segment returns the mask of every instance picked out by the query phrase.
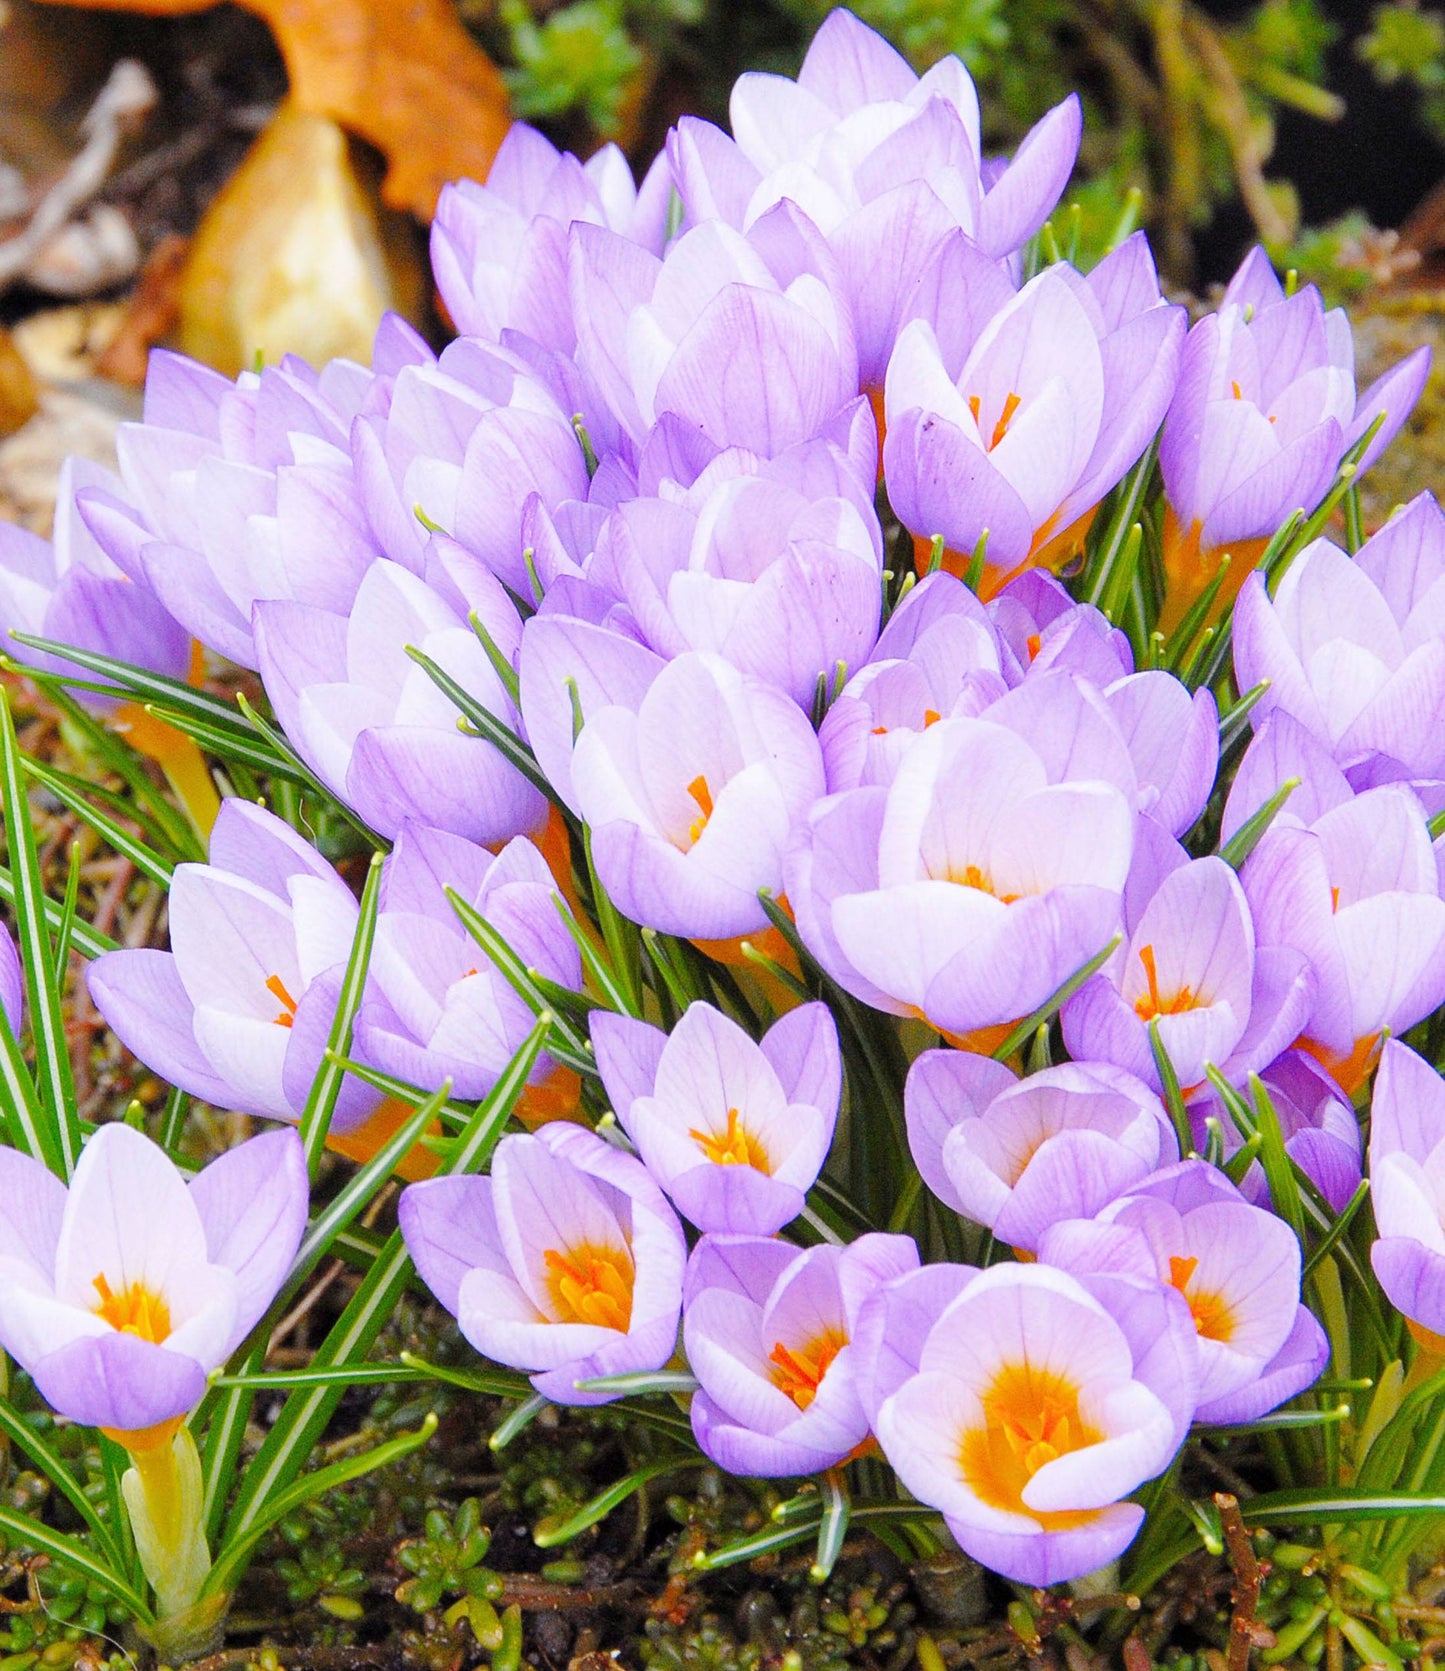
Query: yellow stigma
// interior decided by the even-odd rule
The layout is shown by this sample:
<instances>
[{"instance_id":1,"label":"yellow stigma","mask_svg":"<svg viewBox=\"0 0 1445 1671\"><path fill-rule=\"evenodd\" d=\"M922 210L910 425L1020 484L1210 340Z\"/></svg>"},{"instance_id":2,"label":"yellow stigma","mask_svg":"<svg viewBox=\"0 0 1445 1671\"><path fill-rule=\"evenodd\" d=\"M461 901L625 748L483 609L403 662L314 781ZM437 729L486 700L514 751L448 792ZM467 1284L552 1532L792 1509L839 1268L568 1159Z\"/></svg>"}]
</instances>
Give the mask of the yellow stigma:
<instances>
[{"instance_id":1,"label":"yellow stigma","mask_svg":"<svg viewBox=\"0 0 1445 1671\"><path fill-rule=\"evenodd\" d=\"M1182 1294L1188 1303L1199 1335L1212 1340L1226 1342L1232 1337L1235 1326L1234 1314L1224 1296L1218 1293L1190 1293L1189 1288L1199 1261L1197 1257L1170 1256L1170 1284Z\"/></svg>"},{"instance_id":2,"label":"yellow stigma","mask_svg":"<svg viewBox=\"0 0 1445 1671\"><path fill-rule=\"evenodd\" d=\"M800 1347L790 1348L781 1342L775 1344L769 1356L769 1362L774 1365L771 1375L772 1382L791 1399L800 1410L806 1410L815 1399L818 1389L832 1362L848 1343L846 1335L838 1329L827 1328Z\"/></svg>"},{"instance_id":3,"label":"yellow stigma","mask_svg":"<svg viewBox=\"0 0 1445 1671\"><path fill-rule=\"evenodd\" d=\"M964 1480L985 1504L1003 1511L1030 1516L1052 1532L1084 1524L1092 1518L1092 1511L1036 1511L1024 1504L1023 1493L1035 1473L1057 1458L1100 1442L1105 1436L1085 1420L1079 1410L1080 1388L1068 1375L1022 1363L1003 1365L982 1395L984 1424L964 1430L959 1439L958 1464Z\"/></svg>"},{"instance_id":4,"label":"yellow stigma","mask_svg":"<svg viewBox=\"0 0 1445 1671\"><path fill-rule=\"evenodd\" d=\"M142 1283L131 1283L118 1294L114 1292L104 1274L98 1274L92 1281L101 1301L93 1310L117 1332L130 1334L154 1344L163 1344L172 1331L168 1305L164 1297Z\"/></svg>"},{"instance_id":5,"label":"yellow stigma","mask_svg":"<svg viewBox=\"0 0 1445 1671\"><path fill-rule=\"evenodd\" d=\"M625 1332L630 1325L633 1295L634 1265L628 1248L584 1243L570 1249L548 1250L542 1255L547 1272L546 1283L559 1322L589 1324Z\"/></svg>"},{"instance_id":6,"label":"yellow stigma","mask_svg":"<svg viewBox=\"0 0 1445 1671\"><path fill-rule=\"evenodd\" d=\"M688 1134L697 1144L709 1161L724 1165L746 1165L770 1176L770 1161L766 1150L759 1139L744 1126L737 1108L728 1108L726 1129L721 1135L690 1128Z\"/></svg>"}]
</instances>

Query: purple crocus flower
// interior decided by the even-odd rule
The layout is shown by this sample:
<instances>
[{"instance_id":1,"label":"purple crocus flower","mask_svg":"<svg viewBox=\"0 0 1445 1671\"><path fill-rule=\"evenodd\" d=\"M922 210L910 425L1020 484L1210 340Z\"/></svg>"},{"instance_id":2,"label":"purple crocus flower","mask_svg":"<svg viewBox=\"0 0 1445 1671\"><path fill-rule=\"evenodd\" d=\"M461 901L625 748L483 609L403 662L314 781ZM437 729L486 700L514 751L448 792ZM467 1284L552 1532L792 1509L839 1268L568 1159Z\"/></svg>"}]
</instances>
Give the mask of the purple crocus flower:
<instances>
[{"instance_id":1,"label":"purple crocus flower","mask_svg":"<svg viewBox=\"0 0 1445 1671\"><path fill-rule=\"evenodd\" d=\"M1371 1071L1382 1030L1401 1033L1445 1000L1445 901L1424 810L1415 794L1401 784L1366 791L1324 813L1307 828L1276 823L1265 834L1244 868L1242 879L1254 921L1257 946L1291 947L1307 957L1315 978L1315 998L1298 1042L1321 1060L1349 1096L1359 1089Z\"/></svg>"},{"instance_id":2,"label":"purple crocus flower","mask_svg":"<svg viewBox=\"0 0 1445 1671\"><path fill-rule=\"evenodd\" d=\"M1049 1068L1019 1081L1007 1067L988 1058L951 1050L933 1050L918 1057L907 1076L905 1103L910 1149L926 1184L946 1205L991 1229L999 1240L1032 1253L1049 1226L1063 1218L1090 1217L1177 1154L1177 1146L1160 1100L1138 1079L1107 1065L1079 1061Z\"/></svg>"},{"instance_id":3,"label":"purple crocus flower","mask_svg":"<svg viewBox=\"0 0 1445 1671\"><path fill-rule=\"evenodd\" d=\"M1276 708L1263 719L1240 762L1226 800L1221 822L1220 843L1228 843L1248 820L1261 811L1289 779L1296 783L1274 818L1276 827L1308 827L1326 813L1351 801L1356 793L1325 747L1288 713Z\"/></svg>"},{"instance_id":4,"label":"purple crocus flower","mask_svg":"<svg viewBox=\"0 0 1445 1671\"><path fill-rule=\"evenodd\" d=\"M858 395L857 360L848 308L835 297L836 265L820 235L793 204L783 201L744 234L711 220L682 235L660 261L625 238L595 226L575 224L571 233L572 292L581 372L592 382L633 449L642 448L654 426L697 434L691 440L716 452L736 445L768 458L815 436Z\"/></svg>"},{"instance_id":5,"label":"purple crocus flower","mask_svg":"<svg viewBox=\"0 0 1445 1671\"><path fill-rule=\"evenodd\" d=\"M1131 238L1085 277L1062 264L1046 269L988 320L959 363L950 363L928 323L916 320L902 331L887 370L884 468L892 507L924 547L936 535L944 539L949 567L962 573L985 529L989 538L980 595L988 597L1024 566L1064 560L1079 548L1093 509L1143 452L1170 401L1185 324L1182 309L1163 305L1145 241Z\"/></svg>"},{"instance_id":6,"label":"purple crocus flower","mask_svg":"<svg viewBox=\"0 0 1445 1671\"><path fill-rule=\"evenodd\" d=\"M644 642L668 659L690 649L714 652L740 670L777 686L804 707L811 703L820 674L831 680L838 665L857 666L865 660L878 632L883 543L872 501L873 480L863 478L837 446L820 441L802 444L771 462L732 449L716 458L689 488L660 498L635 498L617 507L601 530L586 579L624 602Z\"/></svg>"},{"instance_id":7,"label":"purple crocus flower","mask_svg":"<svg viewBox=\"0 0 1445 1671\"><path fill-rule=\"evenodd\" d=\"M18 1037L22 1025L24 1006L24 990L23 971L18 950L8 927L0 923L0 1009L12 1034Z\"/></svg>"},{"instance_id":8,"label":"purple crocus flower","mask_svg":"<svg viewBox=\"0 0 1445 1671\"><path fill-rule=\"evenodd\" d=\"M1193 1316L1199 1365L1197 1420L1224 1423L1252 1420L1304 1389L1317 1378L1330 1354L1324 1331L1300 1300L1301 1252L1295 1233L1277 1216L1248 1202L1220 1171L1195 1158L1166 1168L1104 1209L1092 1223L1077 1219L1054 1226L1040 1242L1040 1259L1074 1273L1111 1272L1160 1282L1182 1293Z\"/></svg>"},{"instance_id":9,"label":"purple crocus flower","mask_svg":"<svg viewBox=\"0 0 1445 1671\"><path fill-rule=\"evenodd\" d=\"M1133 653L1127 635L1091 605L1078 603L1055 576L1039 569L1025 569L991 598L986 612L1013 656L1018 672L1009 679L1012 685L1027 672L1061 668L1104 688L1134 672Z\"/></svg>"},{"instance_id":10,"label":"purple crocus flower","mask_svg":"<svg viewBox=\"0 0 1445 1671\"><path fill-rule=\"evenodd\" d=\"M445 890L451 889L490 923L526 967L571 990L581 986L580 952L557 908L557 887L539 850L525 838L515 838L496 855L455 835L407 822L383 868L379 909L365 995L354 1025L357 1054L370 1065L430 1092L449 1079L457 1096L477 1100L490 1090L535 1025L535 1015L463 926ZM572 1111L577 1101L578 1077L543 1053L518 1104L521 1117L530 1120Z\"/></svg>"},{"instance_id":11,"label":"purple crocus flower","mask_svg":"<svg viewBox=\"0 0 1445 1671\"><path fill-rule=\"evenodd\" d=\"M1015 1582L1042 1586L1089 1574L1121 1554L1137 1533L1145 1512L1127 1496L1164 1469L1180 1445L1194 1408L1196 1372L1188 1308L1153 1284L1115 1276L1086 1282L1045 1264L1005 1264L980 1272L942 1266L939 1278L906 1278L871 1298L860 1324L865 1389L880 1397L874 1423L878 1440L900 1479L917 1498L941 1510L961 1547L980 1562Z\"/></svg>"},{"instance_id":12,"label":"purple crocus flower","mask_svg":"<svg viewBox=\"0 0 1445 1671\"><path fill-rule=\"evenodd\" d=\"M177 678L186 678L192 664L191 638L144 583L136 585L110 559L84 523L76 497L87 492L119 492L120 484L107 469L73 456L62 464L58 486L53 542L48 542L10 522L0 522L0 632L20 631L69 644ZM94 681L95 675L62 658L21 649L20 654L37 667ZM82 699L98 709L113 709L113 701L85 692Z\"/></svg>"},{"instance_id":13,"label":"purple crocus flower","mask_svg":"<svg viewBox=\"0 0 1445 1671\"><path fill-rule=\"evenodd\" d=\"M599 1009L592 1014L591 1034L607 1095L619 1121L652 1174L685 1217L704 1231L768 1236L797 1218L826 1158L832 1139L841 1095L842 1071L836 1028L825 1005L808 1003L784 1015L756 1042L732 1020L707 1004L693 1003L669 1035L645 1023Z\"/></svg>"},{"instance_id":14,"label":"purple crocus flower","mask_svg":"<svg viewBox=\"0 0 1445 1671\"><path fill-rule=\"evenodd\" d=\"M972 243L989 257L1011 256L1043 223L1069 178L1079 142L1082 113L1073 96L1047 114L1024 140L1011 166L982 159L977 93L965 66L953 55L936 62L922 78L875 32L841 7L828 16L811 43L796 81L756 72L740 76L731 95L732 140L708 123L684 117L667 146L684 202L695 220L718 218L744 229L783 199L798 205L829 238L859 330L860 368L865 385L880 385L897 326L916 312L939 313L940 269Z\"/></svg>"},{"instance_id":15,"label":"purple crocus flower","mask_svg":"<svg viewBox=\"0 0 1445 1671\"><path fill-rule=\"evenodd\" d=\"M1232 601L1270 536L1299 507L1309 511L1322 498L1341 459L1383 413L1384 422L1360 460L1360 474L1372 464L1405 422L1423 387L1431 362L1428 348L1418 349L1356 399L1352 333L1343 310L1326 310L1314 285L1286 298L1262 250L1255 247L1234 277L1218 310L1191 328L1161 439L1160 458L1169 505L1163 541L1168 588L1160 628L1170 632L1214 577L1226 550L1235 558L1220 592L1217 608Z\"/></svg>"},{"instance_id":16,"label":"purple crocus flower","mask_svg":"<svg viewBox=\"0 0 1445 1671\"><path fill-rule=\"evenodd\" d=\"M863 787L830 797L813 808L786 864L787 893L805 943L827 971L855 996L892 1014L920 1014L951 1037L978 1033L976 1043L991 1051L1016 1021L1036 1008L1108 942L1119 922L1121 894L1132 854L1137 788L1128 750L1100 698L1064 673L1021 684L978 718L953 718L933 724L907 749L889 787Z\"/></svg>"},{"instance_id":17,"label":"purple crocus flower","mask_svg":"<svg viewBox=\"0 0 1445 1671\"><path fill-rule=\"evenodd\" d=\"M1302 1169L1337 1213L1344 1210L1362 1177L1362 1154L1359 1124L1353 1107L1325 1068L1303 1049L1290 1049L1279 1056L1259 1075L1279 1122L1287 1154ZM1219 1099L1211 1093L1190 1101L1189 1112L1196 1147L1202 1154L1207 1142L1206 1118L1213 1115L1220 1123L1225 1159L1235 1154L1245 1139ZM1256 1160L1240 1183L1241 1192L1255 1205L1269 1205L1270 1196L1263 1169Z\"/></svg>"},{"instance_id":18,"label":"purple crocus flower","mask_svg":"<svg viewBox=\"0 0 1445 1671\"><path fill-rule=\"evenodd\" d=\"M1271 599L1261 576L1250 575L1238 598L1234 620L1235 669L1241 691L1265 681L1269 687L1252 713L1257 723L1276 710L1288 713L1325 746L1359 788L1394 777L1439 780L1445 774L1445 517L1432 495L1422 494L1368 541L1353 560L1323 539L1298 554Z\"/></svg>"},{"instance_id":19,"label":"purple crocus flower","mask_svg":"<svg viewBox=\"0 0 1445 1671\"><path fill-rule=\"evenodd\" d=\"M431 265L445 307L459 334L498 343L506 332L521 332L549 351L568 353L575 347L567 280L567 231L576 220L607 227L656 254L662 249L671 180L665 159L659 156L639 193L626 159L616 145L603 145L584 164L570 153L559 153L539 131L518 121L510 127L489 168L485 183L462 179L442 188L431 230Z\"/></svg>"},{"instance_id":20,"label":"purple crocus flower","mask_svg":"<svg viewBox=\"0 0 1445 1671\"><path fill-rule=\"evenodd\" d=\"M517 713L476 633L449 597L400 564L379 559L367 570L348 613L334 613L291 601L258 602L254 612L257 658L269 698L294 747L332 792L378 832L391 838L409 818L482 843L498 843L544 825L547 805L540 793L492 744L459 731L457 707L407 652L410 646L424 652L505 724L516 730ZM514 604L487 570L472 562L465 576L468 602L505 655L516 652L522 626ZM435 536L428 566L432 579L447 585L446 564L460 556L453 543Z\"/></svg>"},{"instance_id":21,"label":"purple crocus flower","mask_svg":"<svg viewBox=\"0 0 1445 1671\"><path fill-rule=\"evenodd\" d=\"M868 1438L869 1424L860 1396L850 1338L864 1299L882 1283L918 1266L917 1248L909 1237L868 1233L846 1246L826 1244L803 1250L773 1237L704 1235L689 1260L684 1291L683 1339L687 1359L700 1384L691 1404L693 1431L704 1453L728 1472L743 1475L780 1476L812 1473L843 1461Z\"/></svg>"},{"instance_id":22,"label":"purple crocus flower","mask_svg":"<svg viewBox=\"0 0 1445 1671\"><path fill-rule=\"evenodd\" d=\"M638 923L666 932L710 941L748 933L768 924L757 895L764 886L781 894L784 853L808 810L825 792L818 740L803 713L781 692L739 673L719 657L690 651L664 666L636 706L589 707L571 761L571 781L583 819L590 827L597 874L619 909Z\"/></svg>"},{"instance_id":23,"label":"purple crocus flower","mask_svg":"<svg viewBox=\"0 0 1445 1671\"><path fill-rule=\"evenodd\" d=\"M331 361L319 374L292 355L259 373L243 373L234 383L179 355L157 352L150 358L142 423L121 425L117 439L122 489L86 488L78 498L82 518L108 556L133 579L145 582L175 618L202 643L244 666L255 666L249 614L256 598L290 598L334 609L345 609L364 570L378 553L353 476L349 436L355 417L385 406L397 372L434 356L413 330L393 315L379 326L371 370L344 360Z\"/></svg>"},{"instance_id":24,"label":"purple crocus flower","mask_svg":"<svg viewBox=\"0 0 1445 1671\"><path fill-rule=\"evenodd\" d=\"M490 1176L442 1177L406 1189L398 1209L402 1233L419 1273L474 1347L488 1359L529 1373L537 1390L558 1404L606 1403L609 1394L579 1391L579 1381L661 1368L676 1345L686 1246L679 1220L640 1162L580 1127L559 1122L529 1135L504 1137L495 1150Z\"/></svg>"},{"instance_id":25,"label":"purple crocus flower","mask_svg":"<svg viewBox=\"0 0 1445 1671\"><path fill-rule=\"evenodd\" d=\"M1258 947L1250 908L1236 874L1224 860L1211 856L1171 869L1140 910L1131 887L1128 941L1064 1007L1065 1042L1074 1057L1115 1063L1162 1091L1151 1043L1152 1028L1186 1092L1205 1081L1207 1066L1214 1065L1233 1083L1268 1064L1297 1037L1311 1011L1316 987L1306 956L1291 946Z\"/></svg>"},{"instance_id":26,"label":"purple crocus flower","mask_svg":"<svg viewBox=\"0 0 1445 1671\"><path fill-rule=\"evenodd\" d=\"M291 1122L298 1121L327 1040L357 924L357 902L335 871L285 821L242 799L225 800L212 832L209 863L177 866L169 895L170 951L127 949L106 953L89 965L89 995L106 1021L135 1056L170 1082L220 1108ZM344 1080L332 1124L337 1137L359 1143L382 1098L350 1076Z\"/></svg>"},{"instance_id":27,"label":"purple crocus flower","mask_svg":"<svg viewBox=\"0 0 1445 1671\"><path fill-rule=\"evenodd\" d=\"M1371 1248L1371 1264L1389 1301L1406 1317L1416 1335L1445 1336L1445 1160L1445 1085L1432 1066L1396 1039L1384 1045L1372 1101L1369 1158L1372 1202L1378 1238Z\"/></svg>"},{"instance_id":28,"label":"purple crocus flower","mask_svg":"<svg viewBox=\"0 0 1445 1671\"><path fill-rule=\"evenodd\" d=\"M0 1343L25 1368L54 1410L73 1421L101 1428L131 1449L146 1450L166 1441L206 1391L207 1376L230 1356L269 1306L291 1265L306 1225L309 1190L301 1144L295 1132L272 1132L247 1141L213 1161L187 1183L159 1146L119 1122L104 1126L88 1140L68 1188L34 1159L0 1148Z\"/></svg>"}]
</instances>

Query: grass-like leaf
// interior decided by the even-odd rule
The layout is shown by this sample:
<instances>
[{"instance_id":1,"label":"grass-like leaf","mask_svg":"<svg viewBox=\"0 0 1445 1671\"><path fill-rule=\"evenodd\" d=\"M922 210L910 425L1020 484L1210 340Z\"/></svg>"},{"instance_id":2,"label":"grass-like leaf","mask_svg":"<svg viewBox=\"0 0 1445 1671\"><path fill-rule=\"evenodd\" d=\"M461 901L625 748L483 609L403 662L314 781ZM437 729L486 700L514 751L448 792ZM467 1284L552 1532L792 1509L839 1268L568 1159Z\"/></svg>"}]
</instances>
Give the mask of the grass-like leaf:
<instances>
[{"instance_id":1,"label":"grass-like leaf","mask_svg":"<svg viewBox=\"0 0 1445 1671\"><path fill-rule=\"evenodd\" d=\"M118 942L77 917L69 926L70 945L88 958L94 958L118 948ZM0 866L0 900L18 913L18 895L14 877L10 869ZM46 897L43 903L47 928L58 937L65 925L64 908L61 903Z\"/></svg>"},{"instance_id":2,"label":"grass-like leaf","mask_svg":"<svg viewBox=\"0 0 1445 1671\"><path fill-rule=\"evenodd\" d=\"M77 789L68 775L51 769L28 757L24 763L26 774L44 787L98 834L105 842L134 864L136 868L164 889L169 886L174 866L173 861L151 849L108 813L103 811Z\"/></svg>"},{"instance_id":3,"label":"grass-like leaf","mask_svg":"<svg viewBox=\"0 0 1445 1671\"><path fill-rule=\"evenodd\" d=\"M995 1060L1005 1061L1025 1045L1040 1026L1045 1025L1082 986L1103 967L1120 943L1122 937L1116 935L1108 944L1071 976L1033 1013L1019 1022L993 1054Z\"/></svg>"},{"instance_id":4,"label":"grass-like leaf","mask_svg":"<svg viewBox=\"0 0 1445 1671\"><path fill-rule=\"evenodd\" d=\"M111 1527L99 1515L81 1483L58 1450L14 1409L7 1399L0 1397L0 1430L12 1444L29 1456L52 1486L66 1497L96 1538L107 1557L117 1566L122 1564L122 1552Z\"/></svg>"},{"instance_id":5,"label":"grass-like leaf","mask_svg":"<svg viewBox=\"0 0 1445 1671\"><path fill-rule=\"evenodd\" d=\"M664 1458L648 1464L615 1482L572 1513L564 1516L546 1516L534 1528L533 1541L539 1548L547 1549L566 1544L596 1524L651 1481L686 1468L708 1465L707 1459L700 1455Z\"/></svg>"},{"instance_id":6,"label":"grass-like leaf","mask_svg":"<svg viewBox=\"0 0 1445 1671\"><path fill-rule=\"evenodd\" d=\"M85 1544L78 1539L57 1531L25 1514L0 1504L0 1528L11 1545L29 1548L68 1565L117 1602L139 1623L147 1625L153 1622L153 1615L143 1596L109 1564L97 1558Z\"/></svg>"}]
</instances>

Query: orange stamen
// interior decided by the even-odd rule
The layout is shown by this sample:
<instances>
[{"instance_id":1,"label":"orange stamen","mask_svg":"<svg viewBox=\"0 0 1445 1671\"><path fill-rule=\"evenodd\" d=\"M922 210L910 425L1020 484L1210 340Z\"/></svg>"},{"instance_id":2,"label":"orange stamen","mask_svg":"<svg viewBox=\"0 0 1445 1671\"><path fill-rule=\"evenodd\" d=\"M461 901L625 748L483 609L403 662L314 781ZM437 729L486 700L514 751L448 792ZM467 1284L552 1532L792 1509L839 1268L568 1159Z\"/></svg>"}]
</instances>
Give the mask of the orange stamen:
<instances>
[{"instance_id":1,"label":"orange stamen","mask_svg":"<svg viewBox=\"0 0 1445 1671\"><path fill-rule=\"evenodd\" d=\"M771 1380L802 1410L809 1408L828 1369L838 1354L848 1343L847 1337L840 1330L828 1328L799 1348L791 1349L781 1342L775 1343L768 1360L775 1366Z\"/></svg>"},{"instance_id":2,"label":"orange stamen","mask_svg":"<svg viewBox=\"0 0 1445 1671\"><path fill-rule=\"evenodd\" d=\"M1198 1334L1205 1338L1223 1342L1230 1339L1234 1331L1234 1318L1232 1309L1223 1296L1217 1293L1188 1293L1188 1287L1199 1264L1198 1257L1170 1256L1170 1285L1183 1295L1189 1305Z\"/></svg>"},{"instance_id":3,"label":"orange stamen","mask_svg":"<svg viewBox=\"0 0 1445 1671\"><path fill-rule=\"evenodd\" d=\"M1038 1511L1027 1508L1022 1495L1036 1472L1059 1457L1101 1442L1104 1435L1084 1421L1079 1409L1079 1387L1060 1372L1035 1368L1026 1362L1003 1366L983 1396L984 1423L961 1434L958 1455L959 1468L966 1482L988 1506L1031 1517L1052 1532L1084 1524L1092 1518L1091 1511Z\"/></svg>"},{"instance_id":4,"label":"orange stamen","mask_svg":"<svg viewBox=\"0 0 1445 1671\"><path fill-rule=\"evenodd\" d=\"M92 1282L100 1298L100 1304L94 1308L96 1314L118 1332L129 1334L154 1344L162 1344L172 1332L168 1305L164 1297L142 1283L130 1283L119 1295L113 1292L104 1274L98 1274Z\"/></svg>"},{"instance_id":5,"label":"orange stamen","mask_svg":"<svg viewBox=\"0 0 1445 1671\"><path fill-rule=\"evenodd\" d=\"M763 1173L770 1175L770 1163L766 1150L758 1138L743 1125L737 1108L728 1108L726 1131L720 1135L691 1128L688 1133L709 1160L717 1164L750 1166Z\"/></svg>"},{"instance_id":6,"label":"orange stamen","mask_svg":"<svg viewBox=\"0 0 1445 1671\"><path fill-rule=\"evenodd\" d=\"M274 1019L274 1024L288 1029L293 1026L298 1002L292 997L278 974L273 974L266 979L265 986L282 1005L283 1009Z\"/></svg>"},{"instance_id":7,"label":"orange stamen","mask_svg":"<svg viewBox=\"0 0 1445 1671\"><path fill-rule=\"evenodd\" d=\"M1135 1002L1136 1013L1142 1020L1149 1021L1161 1015L1172 1015L1181 1013L1195 1007L1195 998L1192 988L1185 986L1168 999L1160 997L1154 950L1151 944L1140 948L1139 959L1144 968L1148 984L1148 992Z\"/></svg>"},{"instance_id":8,"label":"orange stamen","mask_svg":"<svg viewBox=\"0 0 1445 1671\"><path fill-rule=\"evenodd\" d=\"M1026 640L1026 647L1031 662L1041 650L1041 635L1036 633L1028 636Z\"/></svg>"},{"instance_id":9,"label":"orange stamen","mask_svg":"<svg viewBox=\"0 0 1445 1671\"><path fill-rule=\"evenodd\" d=\"M543 1256L548 1290L557 1313L556 1322L590 1324L625 1332L630 1325L633 1294L634 1265L629 1249L585 1243L568 1250L546 1250Z\"/></svg>"},{"instance_id":10,"label":"orange stamen","mask_svg":"<svg viewBox=\"0 0 1445 1671\"><path fill-rule=\"evenodd\" d=\"M695 844L705 828L714 810L713 798L705 776L699 775L687 787L688 793L700 809L700 817L693 821L689 828L689 844Z\"/></svg>"},{"instance_id":11,"label":"orange stamen","mask_svg":"<svg viewBox=\"0 0 1445 1671\"><path fill-rule=\"evenodd\" d=\"M988 445L988 450L992 451L1006 436L1010 422L1021 404L1021 396L1011 391L1006 398L1003 408Z\"/></svg>"}]
</instances>

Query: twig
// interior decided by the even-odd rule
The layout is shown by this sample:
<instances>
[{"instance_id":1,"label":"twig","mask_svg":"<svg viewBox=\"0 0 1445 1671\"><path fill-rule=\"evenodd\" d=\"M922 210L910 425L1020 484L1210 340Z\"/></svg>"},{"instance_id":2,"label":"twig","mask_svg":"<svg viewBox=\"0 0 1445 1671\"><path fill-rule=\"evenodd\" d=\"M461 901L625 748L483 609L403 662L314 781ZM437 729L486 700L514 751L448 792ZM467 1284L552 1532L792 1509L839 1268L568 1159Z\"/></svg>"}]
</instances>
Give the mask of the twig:
<instances>
[{"instance_id":1,"label":"twig","mask_svg":"<svg viewBox=\"0 0 1445 1671\"><path fill-rule=\"evenodd\" d=\"M1260 1629L1255 1619L1261 1584L1261 1573L1250 1536L1243 1522L1237 1497L1230 1493L1219 1492L1214 1495L1214 1502L1219 1514L1229 1560L1234 1576L1228 1657L1228 1671L1247 1671L1251 1648L1260 1643Z\"/></svg>"}]
</instances>

